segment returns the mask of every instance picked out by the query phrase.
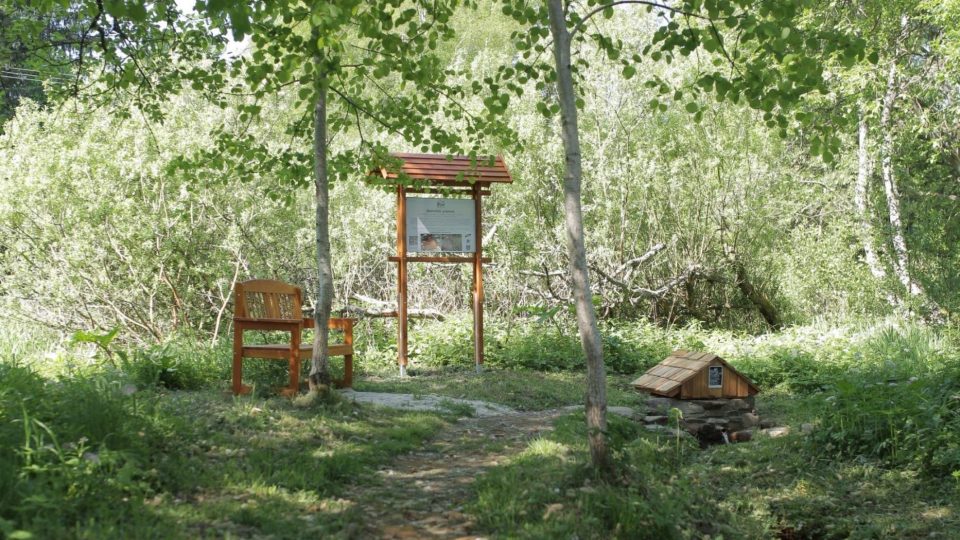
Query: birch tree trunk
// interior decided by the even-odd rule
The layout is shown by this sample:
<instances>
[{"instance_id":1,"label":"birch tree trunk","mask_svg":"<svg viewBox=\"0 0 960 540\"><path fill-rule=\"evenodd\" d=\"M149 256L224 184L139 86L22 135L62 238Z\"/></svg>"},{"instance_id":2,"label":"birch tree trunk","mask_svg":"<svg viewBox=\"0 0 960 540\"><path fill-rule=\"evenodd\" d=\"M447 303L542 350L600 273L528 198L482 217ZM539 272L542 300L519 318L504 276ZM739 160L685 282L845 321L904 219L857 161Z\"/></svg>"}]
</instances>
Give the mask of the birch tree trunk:
<instances>
[{"instance_id":1,"label":"birch tree trunk","mask_svg":"<svg viewBox=\"0 0 960 540\"><path fill-rule=\"evenodd\" d=\"M317 303L314 316L315 322L315 335L309 380L310 390L322 390L330 385L331 381L329 369L328 342L328 323L331 311L333 292L331 254L329 236L329 198L328 185L326 125L327 121L326 110L326 84L322 83L318 86L314 114L314 139L313 143L314 159L316 220L315 224L318 277Z\"/></svg>"},{"instance_id":2,"label":"birch tree trunk","mask_svg":"<svg viewBox=\"0 0 960 540\"><path fill-rule=\"evenodd\" d=\"M893 133L891 122L893 108L899 92L897 81L897 71L895 61L891 61L887 79L887 86L883 100L881 114L880 125L883 136L881 144L881 172L887 204L894 252L893 265L895 274L910 295L915 295L921 292L910 276L908 263L908 253L904 235L900 210L899 194L896 185L892 162L893 144Z\"/></svg>"},{"instance_id":3,"label":"birch tree trunk","mask_svg":"<svg viewBox=\"0 0 960 540\"><path fill-rule=\"evenodd\" d=\"M606 409L605 374L601 341L593 305L586 256L581 203L581 189L582 169L575 93L572 75L570 49L570 35L566 25L566 16L562 0L547 0L553 43L561 114L562 136L565 154L564 196L565 218L571 279L581 343L586 357L587 370L586 419L588 431L588 440L593 466L603 477L612 477L613 467L606 441Z\"/></svg>"},{"instance_id":4,"label":"birch tree trunk","mask_svg":"<svg viewBox=\"0 0 960 540\"><path fill-rule=\"evenodd\" d=\"M900 200L892 160L894 148L894 133L892 123L893 111L900 92L897 69L896 57L891 59L887 79L887 83L881 110L880 126L883 136L880 147L881 173L887 203L892 242L894 250L893 267L895 274L909 295L920 299L928 313L927 317L935 321L942 320L941 308L925 292L920 284L910 274L908 250L903 230L900 207ZM901 34L905 34L909 21L905 15L901 20Z\"/></svg>"},{"instance_id":5,"label":"birch tree trunk","mask_svg":"<svg viewBox=\"0 0 960 540\"><path fill-rule=\"evenodd\" d=\"M858 165L855 189L855 202L859 219L861 241L864 249L866 262L871 274L880 281L886 278L886 271L880 263L874 247L874 235L869 208L868 194L869 190L869 181L872 167L870 161L868 145L868 128L865 116L861 110L859 117L858 142Z\"/></svg>"}]
</instances>

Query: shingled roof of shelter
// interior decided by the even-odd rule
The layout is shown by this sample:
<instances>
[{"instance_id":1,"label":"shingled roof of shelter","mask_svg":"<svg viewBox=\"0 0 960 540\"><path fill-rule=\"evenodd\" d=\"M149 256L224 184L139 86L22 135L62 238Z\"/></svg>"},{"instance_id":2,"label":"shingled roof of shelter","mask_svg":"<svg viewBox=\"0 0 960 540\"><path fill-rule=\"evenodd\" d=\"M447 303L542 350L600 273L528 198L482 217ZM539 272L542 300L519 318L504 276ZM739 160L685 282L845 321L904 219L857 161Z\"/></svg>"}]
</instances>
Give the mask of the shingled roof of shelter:
<instances>
[{"instance_id":1,"label":"shingled roof of shelter","mask_svg":"<svg viewBox=\"0 0 960 540\"><path fill-rule=\"evenodd\" d=\"M389 156L403 160L400 172L415 180L426 180L442 184L456 184L478 182L482 184L499 183L512 183L512 178L501 156L496 156L491 166L488 158L477 158L475 167L473 160L467 156L448 156L441 154L393 153ZM382 169L370 172L372 177L379 176L387 180L391 180L399 178L398 172Z\"/></svg>"},{"instance_id":2,"label":"shingled roof of shelter","mask_svg":"<svg viewBox=\"0 0 960 540\"><path fill-rule=\"evenodd\" d=\"M711 353L678 350L650 369L631 384L636 388L655 394L668 396L675 395L679 390L680 386L710 364L713 360L718 360L731 371L745 380L753 390L759 391L756 386L720 357Z\"/></svg>"}]
</instances>

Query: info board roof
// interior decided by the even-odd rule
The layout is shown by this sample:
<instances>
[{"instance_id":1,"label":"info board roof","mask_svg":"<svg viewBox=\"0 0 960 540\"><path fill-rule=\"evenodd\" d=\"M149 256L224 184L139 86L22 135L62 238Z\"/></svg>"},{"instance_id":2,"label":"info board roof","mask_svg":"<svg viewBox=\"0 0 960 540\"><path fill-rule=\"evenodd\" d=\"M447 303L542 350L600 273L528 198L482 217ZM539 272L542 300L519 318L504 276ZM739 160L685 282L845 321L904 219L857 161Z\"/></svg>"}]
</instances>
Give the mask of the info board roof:
<instances>
[{"instance_id":1,"label":"info board roof","mask_svg":"<svg viewBox=\"0 0 960 540\"><path fill-rule=\"evenodd\" d=\"M402 161L399 171L382 168L371 172L368 180L372 183L383 184L400 178L401 174L413 179L441 185L454 186L470 185L477 183L484 185L495 183L512 183L512 178L501 156L494 157L492 165L489 158L477 158L475 165L469 156L448 156L440 154L392 153L389 155Z\"/></svg>"}]
</instances>

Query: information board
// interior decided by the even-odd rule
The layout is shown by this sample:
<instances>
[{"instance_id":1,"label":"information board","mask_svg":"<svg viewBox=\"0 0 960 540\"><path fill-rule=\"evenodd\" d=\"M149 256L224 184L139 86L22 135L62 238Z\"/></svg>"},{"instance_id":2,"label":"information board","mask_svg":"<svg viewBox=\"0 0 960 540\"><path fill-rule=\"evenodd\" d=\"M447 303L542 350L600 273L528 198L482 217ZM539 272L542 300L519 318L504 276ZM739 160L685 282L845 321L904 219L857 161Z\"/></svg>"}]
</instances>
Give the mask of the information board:
<instances>
[{"instance_id":1,"label":"information board","mask_svg":"<svg viewBox=\"0 0 960 540\"><path fill-rule=\"evenodd\" d=\"M476 219L474 201L469 199L429 198L408 197L406 210L407 251L412 252L463 252L474 253L476 244L475 231Z\"/></svg>"}]
</instances>

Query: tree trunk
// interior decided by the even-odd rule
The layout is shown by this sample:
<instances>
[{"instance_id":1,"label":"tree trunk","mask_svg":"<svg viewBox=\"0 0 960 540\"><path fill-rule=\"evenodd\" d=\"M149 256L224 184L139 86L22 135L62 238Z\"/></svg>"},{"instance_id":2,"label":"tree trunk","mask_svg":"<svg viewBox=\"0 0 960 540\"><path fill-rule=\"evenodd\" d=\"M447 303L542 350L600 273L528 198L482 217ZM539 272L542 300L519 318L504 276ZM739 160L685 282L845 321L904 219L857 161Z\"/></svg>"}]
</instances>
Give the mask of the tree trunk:
<instances>
[{"instance_id":1,"label":"tree trunk","mask_svg":"<svg viewBox=\"0 0 960 540\"><path fill-rule=\"evenodd\" d=\"M866 119L862 111L859 115L858 146L858 165L855 189L855 204L858 212L861 240L864 249L866 263L873 276L879 280L886 279L886 271L880 263L874 247L874 235L869 208L868 194L871 169L868 146L868 129Z\"/></svg>"},{"instance_id":2,"label":"tree trunk","mask_svg":"<svg viewBox=\"0 0 960 540\"><path fill-rule=\"evenodd\" d=\"M329 235L329 197L328 186L326 126L326 84L321 82L317 90L314 117L314 156L316 227L316 252L318 268L318 279L317 302L315 313L315 335L309 380L311 390L322 390L331 384L328 349L328 323L331 313L333 292L331 254Z\"/></svg>"},{"instance_id":3,"label":"tree trunk","mask_svg":"<svg viewBox=\"0 0 960 540\"><path fill-rule=\"evenodd\" d=\"M780 330L784 326L778 311L769 299L756 288L749 279L747 272L743 264L738 260L733 260L733 264L736 278L736 285L747 298L757 309L766 323L774 330Z\"/></svg>"},{"instance_id":4,"label":"tree trunk","mask_svg":"<svg viewBox=\"0 0 960 540\"><path fill-rule=\"evenodd\" d=\"M606 441L606 408L605 375L601 341L593 305L585 249L581 202L581 185L582 169L576 103L572 74L570 52L570 37L562 0L548 0L549 17L554 44L554 50L561 115L562 135L565 153L564 201L570 271L580 337L587 364L586 420L588 431L588 440L593 466L603 477L610 478L613 474L613 467Z\"/></svg>"},{"instance_id":5,"label":"tree trunk","mask_svg":"<svg viewBox=\"0 0 960 540\"><path fill-rule=\"evenodd\" d=\"M883 99L880 124L883 135L881 146L881 172L887 204L894 252L893 265L895 274L911 296L919 293L909 273L908 258L908 253L904 235L900 211L899 195L896 184L892 163L893 141L893 131L891 127L892 111L899 92L897 81L896 61L891 61L888 77L886 91Z\"/></svg>"},{"instance_id":6,"label":"tree trunk","mask_svg":"<svg viewBox=\"0 0 960 540\"><path fill-rule=\"evenodd\" d=\"M892 114L900 91L897 70L896 57L891 59L887 79L887 84L882 104L880 126L883 136L880 148L881 172L887 203L892 242L894 250L893 267L895 274L910 296L920 299L929 319L936 321L942 320L941 310L938 304L927 295L920 284L910 274L908 250L904 234L900 210L900 202L892 160L894 148L894 132L892 124ZM901 20L901 30L905 33L909 20L904 16Z\"/></svg>"}]
</instances>

